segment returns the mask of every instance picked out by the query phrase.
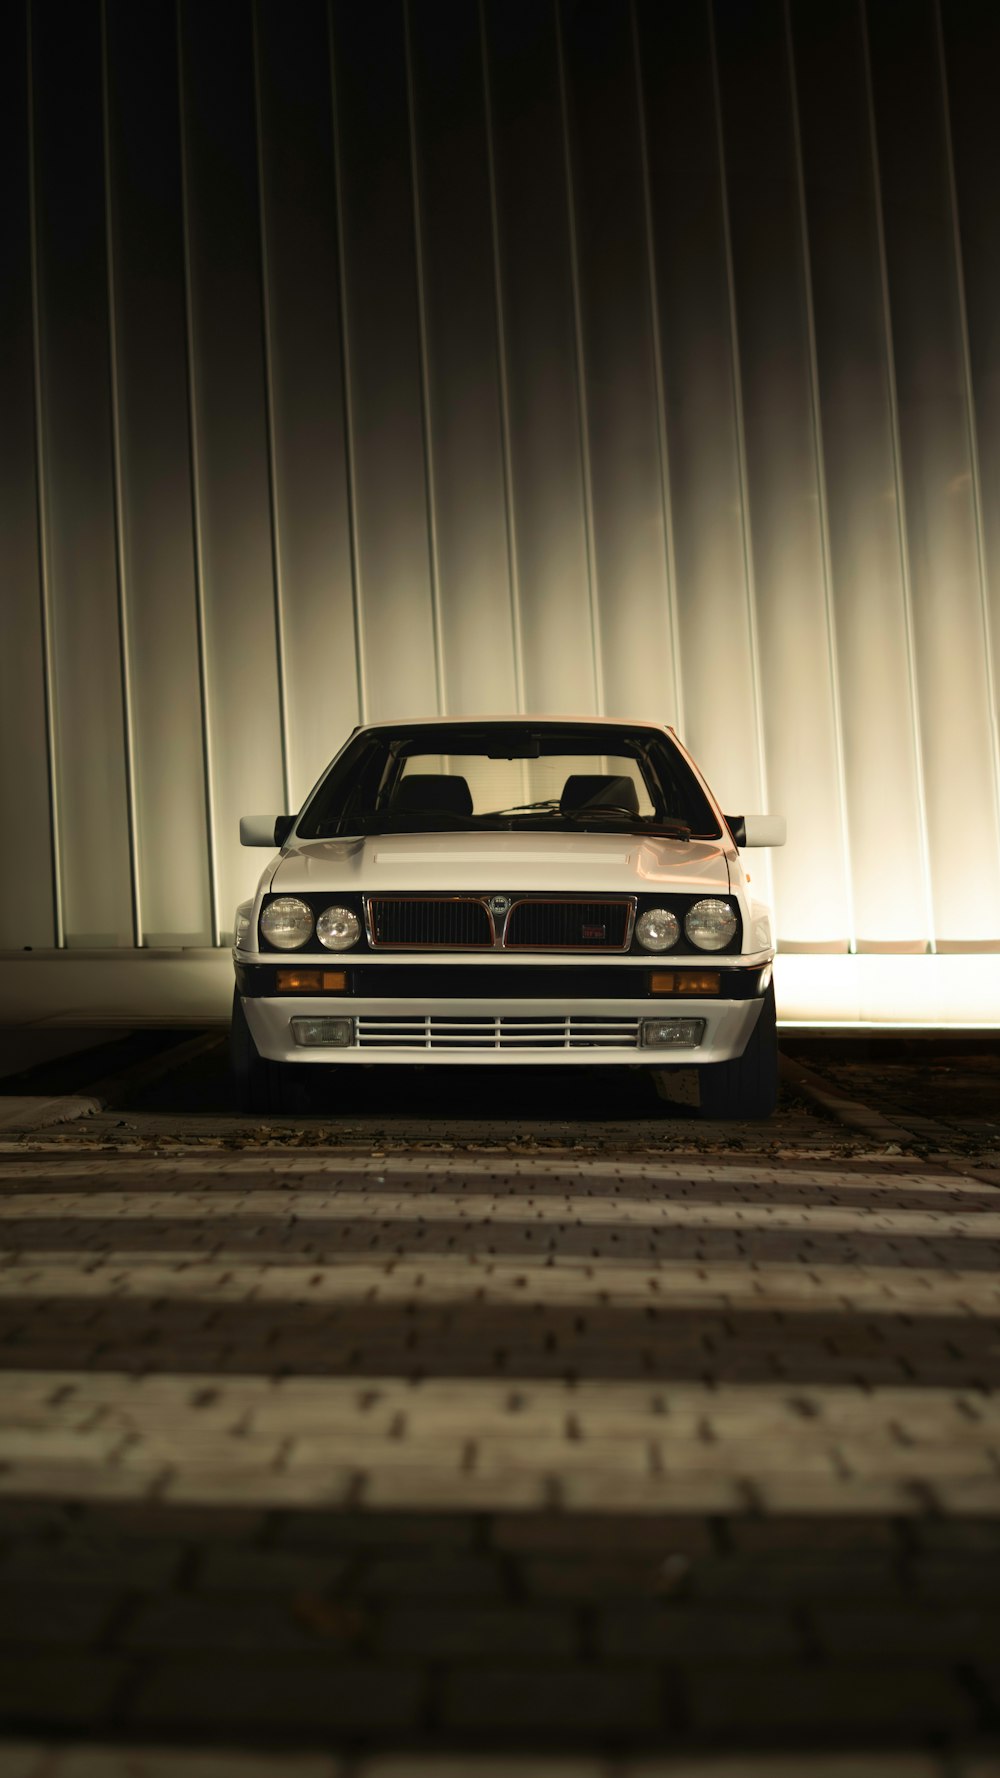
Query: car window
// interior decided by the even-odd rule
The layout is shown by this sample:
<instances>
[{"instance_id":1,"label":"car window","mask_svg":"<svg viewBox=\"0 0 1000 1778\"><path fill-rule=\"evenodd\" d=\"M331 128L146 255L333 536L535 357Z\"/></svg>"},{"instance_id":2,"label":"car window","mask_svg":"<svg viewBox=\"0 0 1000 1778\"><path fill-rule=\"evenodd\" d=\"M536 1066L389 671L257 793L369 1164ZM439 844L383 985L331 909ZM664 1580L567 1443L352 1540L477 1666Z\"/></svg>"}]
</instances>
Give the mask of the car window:
<instances>
[{"instance_id":1,"label":"car window","mask_svg":"<svg viewBox=\"0 0 1000 1778\"><path fill-rule=\"evenodd\" d=\"M646 827L701 837L720 837L719 821L688 763L665 731L641 726L550 722L471 722L467 725L402 724L359 731L335 760L299 817L296 832L304 839L346 834L410 831L455 831L462 828L641 831Z\"/></svg>"},{"instance_id":2,"label":"car window","mask_svg":"<svg viewBox=\"0 0 1000 1778\"><path fill-rule=\"evenodd\" d=\"M548 800L559 803L568 779L585 774L625 780L633 785L637 813L645 818L654 815L654 805L636 760L611 755L587 756L564 754L529 760L491 759L480 754L445 755L437 754L413 754L404 761L400 782L413 775L441 775L465 779L472 798L472 813L477 816Z\"/></svg>"}]
</instances>

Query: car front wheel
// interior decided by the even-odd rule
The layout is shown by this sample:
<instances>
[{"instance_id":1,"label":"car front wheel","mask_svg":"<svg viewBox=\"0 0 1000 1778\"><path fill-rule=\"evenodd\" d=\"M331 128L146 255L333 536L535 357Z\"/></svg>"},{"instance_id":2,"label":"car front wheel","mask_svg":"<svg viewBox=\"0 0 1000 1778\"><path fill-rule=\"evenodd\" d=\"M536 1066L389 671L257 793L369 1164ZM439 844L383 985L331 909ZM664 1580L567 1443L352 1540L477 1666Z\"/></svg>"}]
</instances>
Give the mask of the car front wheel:
<instances>
[{"instance_id":1,"label":"car front wheel","mask_svg":"<svg viewBox=\"0 0 1000 1778\"><path fill-rule=\"evenodd\" d=\"M292 1085L288 1078L290 1069L260 1056L253 1039L238 990L234 991L230 1038L230 1067L234 1099L239 1110L254 1114L280 1114L294 1109Z\"/></svg>"},{"instance_id":2,"label":"car front wheel","mask_svg":"<svg viewBox=\"0 0 1000 1778\"><path fill-rule=\"evenodd\" d=\"M772 981L765 995L759 1016L743 1055L728 1062L706 1065L698 1070L701 1118L717 1120L757 1120L769 1117L776 1106L778 1085L778 1057L774 987Z\"/></svg>"}]
</instances>

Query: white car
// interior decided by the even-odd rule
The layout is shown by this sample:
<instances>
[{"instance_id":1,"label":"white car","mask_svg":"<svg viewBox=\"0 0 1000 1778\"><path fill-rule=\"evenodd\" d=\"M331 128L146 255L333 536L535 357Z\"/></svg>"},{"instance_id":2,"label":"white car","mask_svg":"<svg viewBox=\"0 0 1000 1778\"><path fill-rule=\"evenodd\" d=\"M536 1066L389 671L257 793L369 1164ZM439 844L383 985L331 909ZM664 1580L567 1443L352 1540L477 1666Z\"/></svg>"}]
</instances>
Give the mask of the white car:
<instances>
[{"instance_id":1,"label":"white car","mask_svg":"<svg viewBox=\"0 0 1000 1778\"><path fill-rule=\"evenodd\" d=\"M768 907L750 897L739 848L783 844L786 824L774 816L726 816L671 728L637 720L500 717L389 721L356 728L296 816L245 817L239 826L242 844L281 848L236 916L232 1059L239 1100L248 1110L281 1111L306 1068L401 1065L696 1067L704 1116L760 1118L772 1111L778 1089L772 927Z\"/></svg>"}]
</instances>

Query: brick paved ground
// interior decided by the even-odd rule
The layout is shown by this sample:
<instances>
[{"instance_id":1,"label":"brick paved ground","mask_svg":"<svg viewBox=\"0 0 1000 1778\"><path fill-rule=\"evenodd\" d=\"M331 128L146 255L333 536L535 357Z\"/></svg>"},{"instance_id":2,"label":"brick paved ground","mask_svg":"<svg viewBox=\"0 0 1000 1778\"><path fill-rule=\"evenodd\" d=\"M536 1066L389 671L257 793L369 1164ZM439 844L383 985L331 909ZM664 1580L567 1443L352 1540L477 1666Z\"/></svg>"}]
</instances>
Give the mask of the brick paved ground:
<instances>
[{"instance_id":1,"label":"brick paved ground","mask_svg":"<svg viewBox=\"0 0 1000 1778\"><path fill-rule=\"evenodd\" d=\"M530 1778L794 1778L997 1778L1000 1723L1000 1198L980 1157L870 1141L788 1105L764 1131L715 1129L639 1116L609 1128L460 1132L424 1121L382 1132L289 1123L270 1132L148 1113L8 1141L0 1152L0 1693L2 1778L272 1778L438 1778Z\"/></svg>"}]
</instances>

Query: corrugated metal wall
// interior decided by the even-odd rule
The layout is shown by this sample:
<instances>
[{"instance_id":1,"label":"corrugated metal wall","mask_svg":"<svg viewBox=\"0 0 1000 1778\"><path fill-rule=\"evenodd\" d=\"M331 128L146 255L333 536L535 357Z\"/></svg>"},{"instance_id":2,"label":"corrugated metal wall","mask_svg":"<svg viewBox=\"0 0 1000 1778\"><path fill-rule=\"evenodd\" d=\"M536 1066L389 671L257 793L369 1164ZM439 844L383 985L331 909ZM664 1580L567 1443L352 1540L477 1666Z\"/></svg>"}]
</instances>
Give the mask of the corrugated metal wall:
<instances>
[{"instance_id":1,"label":"corrugated metal wall","mask_svg":"<svg viewBox=\"0 0 1000 1778\"><path fill-rule=\"evenodd\" d=\"M675 722L729 808L785 811L792 838L772 863L780 939L788 949L1000 949L1000 303L998 7L988 0L332 0L39 1L6 9L0 75L0 791L8 849L0 882L0 947L216 943L258 867L235 843L239 813L295 806L359 716L528 709L648 715Z\"/></svg>"}]
</instances>

